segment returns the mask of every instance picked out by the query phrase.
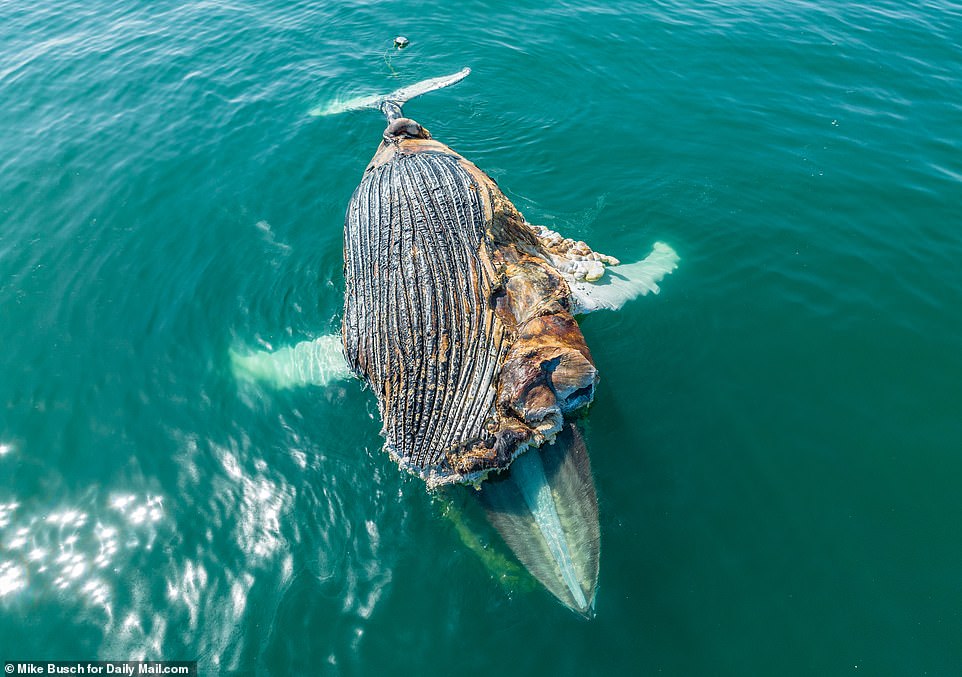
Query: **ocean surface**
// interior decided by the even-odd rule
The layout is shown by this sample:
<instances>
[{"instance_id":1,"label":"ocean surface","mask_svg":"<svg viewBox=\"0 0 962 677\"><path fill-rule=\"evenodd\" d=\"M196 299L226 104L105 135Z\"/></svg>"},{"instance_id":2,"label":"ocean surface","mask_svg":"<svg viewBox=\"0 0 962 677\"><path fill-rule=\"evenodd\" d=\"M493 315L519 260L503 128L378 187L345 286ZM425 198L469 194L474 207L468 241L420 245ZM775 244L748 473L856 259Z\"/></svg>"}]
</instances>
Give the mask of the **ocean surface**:
<instances>
[{"instance_id":1,"label":"ocean surface","mask_svg":"<svg viewBox=\"0 0 962 677\"><path fill-rule=\"evenodd\" d=\"M316 2L38 0L0 3L0 660L197 659L203 674L730 675L954 675L962 672L962 4L955 2L684 2ZM382 450L375 399L357 381L282 390L239 380L231 370L230 351L277 348L338 331L343 302L342 231L345 208L385 125L377 111L311 114L352 96L381 93L468 66L474 70L465 82L410 102L404 111L489 173L527 217L628 262L643 258L657 240L670 244L682 258L660 293L581 322L603 379L585 425L600 504L602 553L596 618L584 621L497 558L506 552L491 529L400 471ZM403 52L391 46L398 34L411 40Z\"/></svg>"}]
</instances>

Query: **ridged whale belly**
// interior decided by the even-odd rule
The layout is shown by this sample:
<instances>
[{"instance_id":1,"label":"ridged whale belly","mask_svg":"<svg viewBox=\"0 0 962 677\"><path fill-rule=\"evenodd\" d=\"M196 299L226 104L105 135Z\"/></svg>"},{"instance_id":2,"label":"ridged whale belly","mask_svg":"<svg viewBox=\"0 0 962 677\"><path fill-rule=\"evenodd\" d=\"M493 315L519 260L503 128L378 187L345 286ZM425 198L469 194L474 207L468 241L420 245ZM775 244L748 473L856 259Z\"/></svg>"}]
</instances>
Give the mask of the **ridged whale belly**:
<instances>
[{"instance_id":1,"label":"ridged whale belly","mask_svg":"<svg viewBox=\"0 0 962 677\"><path fill-rule=\"evenodd\" d=\"M352 368L366 377L379 399L388 449L399 462L419 473L446 473L445 453L485 438L485 424L495 403L494 379L507 347L504 327L490 307L489 298L497 284L491 263L478 256L484 236L484 213L478 186L454 156L426 152L397 156L367 173L352 197L345 226L345 256L346 302L343 324L346 355Z\"/></svg>"}]
</instances>

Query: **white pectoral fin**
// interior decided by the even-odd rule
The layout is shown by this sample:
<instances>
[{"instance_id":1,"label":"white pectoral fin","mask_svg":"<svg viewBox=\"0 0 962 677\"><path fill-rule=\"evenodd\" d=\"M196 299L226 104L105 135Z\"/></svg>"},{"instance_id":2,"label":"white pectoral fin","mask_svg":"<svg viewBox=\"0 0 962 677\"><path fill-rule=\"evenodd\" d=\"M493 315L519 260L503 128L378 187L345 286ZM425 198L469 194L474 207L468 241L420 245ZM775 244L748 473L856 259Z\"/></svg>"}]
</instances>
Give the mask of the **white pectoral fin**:
<instances>
[{"instance_id":1,"label":"white pectoral fin","mask_svg":"<svg viewBox=\"0 0 962 677\"><path fill-rule=\"evenodd\" d=\"M658 283L662 278L675 270L680 259L676 252L667 244L656 241L650 254L644 259L635 263L606 268L604 277L591 283L583 280L567 279L573 295L574 314L584 314L603 309L617 310L630 300L651 293L657 294L660 290Z\"/></svg>"},{"instance_id":2,"label":"white pectoral fin","mask_svg":"<svg viewBox=\"0 0 962 677\"><path fill-rule=\"evenodd\" d=\"M343 355L341 339L336 335L326 335L310 341L304 341L272 351L243 352L231 349L230 355L233 374L240 380L262 383L274 388L282 389L312 385L325 386L335 381L348 378L352 374Z\"/></svg>"}]
</instances>

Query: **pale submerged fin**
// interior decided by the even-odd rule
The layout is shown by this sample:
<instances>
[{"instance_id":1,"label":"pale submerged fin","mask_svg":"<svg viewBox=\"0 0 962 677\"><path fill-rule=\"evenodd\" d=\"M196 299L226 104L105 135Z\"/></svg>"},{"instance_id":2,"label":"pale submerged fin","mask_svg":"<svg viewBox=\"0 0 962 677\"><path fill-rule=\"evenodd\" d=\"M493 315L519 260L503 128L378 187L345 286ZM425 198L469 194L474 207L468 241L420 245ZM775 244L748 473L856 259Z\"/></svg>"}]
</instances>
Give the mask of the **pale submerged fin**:
<instances>
[{"instance_id":1,"label":"pale submerged fin","mask_svg":"<svg viewBox=\"0 0 962 677\"><path fill-rule=\"evenodd\" d=\"M244 353L231 349L230 354L232 370L237 379L260 383L279 389L307 386L324 386L352 375L344 358L341 340L338 335L325 335L313 340L300 342L293 346L283 347L275 351L260 351Z\"/></svg>"},{"instance_id":2,"label":"pale submerged fin","mask_svg":"<svg viewBox=\"0 0 962 677\"><path fill-rule=\"evenodd\" d=\"M391 104L399 112L405 102L423 94L455 84L465 78L471 71L468 67L449 75L427 79L399 89L389 94L381 95L360 96L344 100L336 100L326 105L311 110L309 114L313 116L327 116L360 109L383 109L384 104Z\"/></svg>"},{"instance_id":3,"label":"pale submerged fin","mask_svg":"<svg viewBox=\"0 0 962 677\"><path fill-rule=\"evenodd\" d=\"M512 468L513 476L550 552L559 571L561 578L572 597L575 607L580 611L588 610L589 605L576 572L572 556L543 467L541 460L537 452L529 452L522 455L514 461Z\"/></svg>"},{"instance_id":4,"label":"pale submerged fin","mask_svg":"<svg viewBox=\"0 0 962 677\"><path fill-rule=\"evenodd\" d=\"M617 310L629 301L649 293L657 294L660 290L658 283L662 278L675 270L680 259L676 252L668 245L662 242L656 242L651 253L644 259L638 262L606 269L605 274L600 280L593 282L566 277L572 292L573 310L574 314L584 314L603 309Z\"/></svg>"},{"instance_id":5,"label":"pale submerged fin","mask_svg":"<svg viewBox=\"0 0 962 677\"><path fill-rule=\"evenodd\" d=\"M515 459L507 472L483 481L476 495L484 507L489 520L528 571L560 601L574 611L589 618L593 616L600 560L600 534L597 499L584 440L574 424L568 423L553 443L529 449Z\"/></svg>"}]
</instances>

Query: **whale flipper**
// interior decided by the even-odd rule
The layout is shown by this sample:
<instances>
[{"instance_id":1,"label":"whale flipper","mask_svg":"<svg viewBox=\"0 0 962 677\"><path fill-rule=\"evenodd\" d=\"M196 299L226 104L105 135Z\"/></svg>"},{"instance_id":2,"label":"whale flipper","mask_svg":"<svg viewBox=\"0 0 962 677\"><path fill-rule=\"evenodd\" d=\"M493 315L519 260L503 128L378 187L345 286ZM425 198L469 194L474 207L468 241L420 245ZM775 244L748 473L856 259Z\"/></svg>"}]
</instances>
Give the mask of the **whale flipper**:
<instances>
[{"instance_id":1,"label":"whale flipper","mask_svg":"<svg viewBox=\"0 0 962 677\"><path fill-rule=\"evenodd\" d=\"M546 227L533 224L525 224L536 237L539 244L539 255L549 262L562 276L570 287L572 314L585 314L602 309L617 310L630 300L650 292L657 294L660 290L657 283L666 275L676 269L679 258L676 252L668 245L662 242L656 242L651 253L644 259L633 264L623 265L615 258L592 250L586 243L568 238Z\"/></svg>"},{"instance_id":2,"label":"whale flipper","mask_svg":"<svg viewBox=\"0 0 962 677\"><path fill-rule=\"evenodd\" d=\"M597 498L586 448L580 432L574 424L568 423L554 443L528 450L516 459L507 471L482 483L477 495L489 519L521 562L554 596L571 609L587 617L592 617L599 572L600 550L600 533Z\"/></svg>"},{"instance_id":3,"label":"whale flipper","mask_svg":"<svg viewBox=\"0 0 962 677\"><path fill-rule=\"evenodd\" d=\"M662 278L675 270L680 259L674 249L662 242L656 242L650 254L641 261L606 269L606 275L595 281L579 280L567 275L565 276L572 291L572 309L574 314L585 314L603 309L617 310L629 301L649 293L658 294L660 290L658 283Z\"/></svg>"},{"instance_id":4,"label":"whale flipper","mask_svg":"<svg viewBox=\"0 0 962 677\"><path fill-rule=\"evenodd\" d=\"M232 370L237 379L262 383L277 389L282 389L312 385L321 386L352 376L344 358L341 338L336 335L325 335L313 340L300 342L292 346L283 347L273 351L242 352L231 348L230 354Z\"/></svg>"}]
</instances>

